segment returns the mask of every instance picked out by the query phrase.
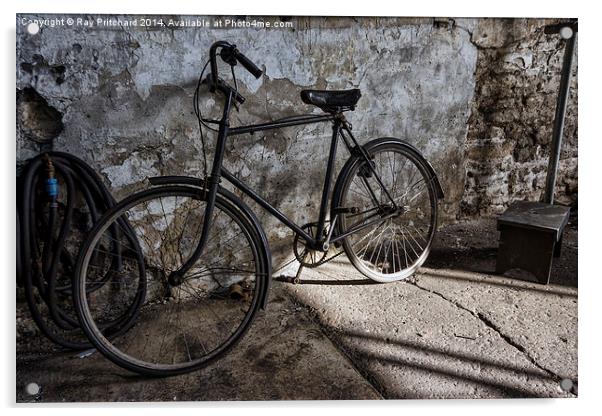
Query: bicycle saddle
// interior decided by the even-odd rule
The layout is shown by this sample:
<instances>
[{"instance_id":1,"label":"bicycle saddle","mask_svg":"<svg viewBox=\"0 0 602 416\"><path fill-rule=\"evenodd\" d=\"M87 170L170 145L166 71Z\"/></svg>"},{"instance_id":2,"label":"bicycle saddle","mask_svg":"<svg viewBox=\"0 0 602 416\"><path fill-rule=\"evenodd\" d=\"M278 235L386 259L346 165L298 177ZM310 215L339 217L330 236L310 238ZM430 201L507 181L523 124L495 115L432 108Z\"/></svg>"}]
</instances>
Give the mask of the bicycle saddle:
<instances>
[{"instance_id":1,"label":"bicycle saddle","mask_svg":"<svg viewBox=\"0 0 602 416\"><path fill-rule=\"evenodd\" d=\"M300 95L303 102L307 104L314 105L328 112L335 112L353 110L358 101L361 96L361 91L358 89L351 89L349 90L330 91L324 90L302 90Z\"/></svg>"}]
</instances>

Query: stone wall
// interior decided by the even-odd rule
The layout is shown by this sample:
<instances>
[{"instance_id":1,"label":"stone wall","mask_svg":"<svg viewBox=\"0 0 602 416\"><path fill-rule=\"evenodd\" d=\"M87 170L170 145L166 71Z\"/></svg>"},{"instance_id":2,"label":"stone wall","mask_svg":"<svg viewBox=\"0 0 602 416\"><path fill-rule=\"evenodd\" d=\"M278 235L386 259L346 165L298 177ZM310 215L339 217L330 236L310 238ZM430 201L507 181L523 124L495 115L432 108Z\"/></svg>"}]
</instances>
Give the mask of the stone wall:
<instances>
[{"instance_id":1,"label":"stone wall","mask_svg":"<svg viewBox=\"0 0 602 416\"><path fill-rule=\"evenodd\" d=\"M37 141L54 138L54 149L68 151L86 160L101 173L117 199L145 186L145 177L164 174L201 175L203 168L200 138L191 103L196 83L212 42L221 38L234 43L265 70L265 75L257 81L242 69L238 73L240 91L248 100L233 117L233 125L257 122L318 110L302 104L298 94L302 88L361 88L363 95L355 112L348 116L361 143L380 136L398 136L417 146L433 164L440 177L446 196L441 208L443 221L499 211L514 198L539 199L544 180L561 56L559 39L542 35L543 20L367 18L246 18L289 25L283 29L115 26L98 23L97 19L131 20L133 16L85 16L92 26L68 25L43 26L38 34L29 35L22 22L35 18L70 17L46 15L18 15L17 24L17 162L25 160L43 149ZM295 220L303 224L316 218L331 130L325 124L236 137L228 144L226 165ZM577 83L573 80L557 196L561 202L577 204ZM291 232L257 209L275 248L280 242L289 247ZM201 108L206 116L218 116L219 98L204 93ZM213 23L226 17L188 17ZM343 150L338 159L339 168L348 156ZM209 151L215 136L208 134ZM184 17L160 16L165 21Z\"/></svg>"},{"instance_id":2,"label":"stone wall","mask_svg":"<svg viewBox=\"0 0 602 416\"><path fill-rule=\"evenodd\" d=\"M559 37L544 34L542 27L545 21L526 19L486 19L479 23L472 34L472 42L479 50L475 76L476 86L466 142L466 169L467 177L460 212L465 216L499 213L513 200L540 200L544 192L556 102L565 43ZM577 207L577 55L575 51L568 101L563 143L556 186L556 202Z\"/></svg>"}]
</instances>

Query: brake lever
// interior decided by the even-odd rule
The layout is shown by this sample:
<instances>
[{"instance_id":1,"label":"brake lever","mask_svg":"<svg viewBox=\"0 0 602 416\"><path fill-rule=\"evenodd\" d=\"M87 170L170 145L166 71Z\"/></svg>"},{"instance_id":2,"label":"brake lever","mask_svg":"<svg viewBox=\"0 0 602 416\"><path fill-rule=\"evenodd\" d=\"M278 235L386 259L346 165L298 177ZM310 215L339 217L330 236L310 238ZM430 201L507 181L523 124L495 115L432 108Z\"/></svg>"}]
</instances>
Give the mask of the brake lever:
<instances>
[{"instance_id":1,"label":"brake lever","mask_svg":"<svg viewBox=\"0 0 602 416\"><path fill-rule=\"evenodd\" d=\"M237 102L241 104L244 103L245 99L238 91L229 86L220 79L218 78L217 82L214 82L211 74L208 74L203 82L206 82L210 85L209 90L211 93L215 93L216 89L226 94L229 92L233 92L233 103L238 112Z\"/></svg>"}]
</instances>

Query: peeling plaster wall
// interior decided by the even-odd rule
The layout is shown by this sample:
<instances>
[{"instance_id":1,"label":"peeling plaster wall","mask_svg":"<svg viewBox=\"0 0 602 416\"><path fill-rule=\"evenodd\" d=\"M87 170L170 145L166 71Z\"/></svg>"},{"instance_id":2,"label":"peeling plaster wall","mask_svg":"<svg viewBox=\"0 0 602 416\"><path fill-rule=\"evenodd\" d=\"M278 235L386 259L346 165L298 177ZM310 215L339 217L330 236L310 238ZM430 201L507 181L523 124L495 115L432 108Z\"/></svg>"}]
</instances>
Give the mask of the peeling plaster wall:
<instances>
[{"instance_id":1,"label":"peeling plaster wall","mask_svg":"<svg viewBox=\"0 0 602 416\"><path fill-rule=\"evenodd\" d=\"M347 114L361 143L382 136L398 136L417 146L438 171L446 196L442 206L442 218L447 221L486 210L484 195L495 188L495 170L501 168L497 159L489 166L477 149L492 141L494 129L482 114L488 82L495 84L502 74L490 68L496 51L507 47L507 40L488 46L475 39L486 21L473 19L378 18L292 18L293 28L275 29L144 28L136 27L45 27L36 35L28 35L24 26L17 24L17 92L23 96L26 88L31 88L62 116L62 127L54 141L54 149L68 151L84 159L103 175L117 199L145 186L147 176L172 174L201 175L203 167L200 138L191 99L211 42L222 39L236 43L246 55L265 69L265 76L258 81L243 70L237 71L241 93L248 99L239 113L233 113L233 125L261 122L295 114L320 111L301 103L299 92L302 88L338 89L360 87L363 95L355 112ZM316 219L331 131L328 125L313 125L233 138L228 145L226 165L299 223ZM18 106L17 161L25 160L40 151L23 116L25 106ZM290 231L257 209L274 247L290 245ZM553 53L555 45L516 41L510 47L526 53L529 46L541 48L529 65L539 65L539 54ZM219 98L207 94L202 101L204 115L219 116ZM528 170L545 158L545 147L541 143L537 157L517 160ZM493 25L488 39L499 37L506 27ZM502 169L509 179L516 168L510 159ZM515 119L502 119L495 127L510 129ZM523 187L520 195L535 196L540 189ZM510 190L494 203L501 207L510 199ZM544 87L552 95L557 82L551 78ZM337 160L340 168L348 155L342 150ZM518 26L536 25L531 21L519 21ZM507 132L504 141L519 140ZM215 136L208 134L209 151ZM539 120L531 118L526 124L535 125ZM508 152L505 147L500 157L503 161ZM576 126L573 138L576 158ZM564 165L574 161L563 157ZM21 15L30 18L45 16Z\"/></svg>"}]
</instances>

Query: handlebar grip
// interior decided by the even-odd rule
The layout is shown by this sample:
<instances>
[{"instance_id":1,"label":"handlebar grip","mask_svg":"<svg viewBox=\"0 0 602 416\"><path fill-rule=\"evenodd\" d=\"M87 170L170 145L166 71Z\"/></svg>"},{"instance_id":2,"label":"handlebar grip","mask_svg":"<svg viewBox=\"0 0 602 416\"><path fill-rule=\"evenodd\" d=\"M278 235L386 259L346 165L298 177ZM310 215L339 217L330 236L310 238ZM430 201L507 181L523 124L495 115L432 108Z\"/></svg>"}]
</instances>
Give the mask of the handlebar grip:
<instances>
[{"instance_id":1,"label":"handlebar grip","mask_svg":"<svg viewBox=\"0 0 602 416\"><path fill-rule=\"evenodd\" d=\"M258 79L262 76L263 71L258 68L255 64L244 55L237 50L236 49L235 56L239 63L257 79Z\"/></svg>"}]
</instances>

